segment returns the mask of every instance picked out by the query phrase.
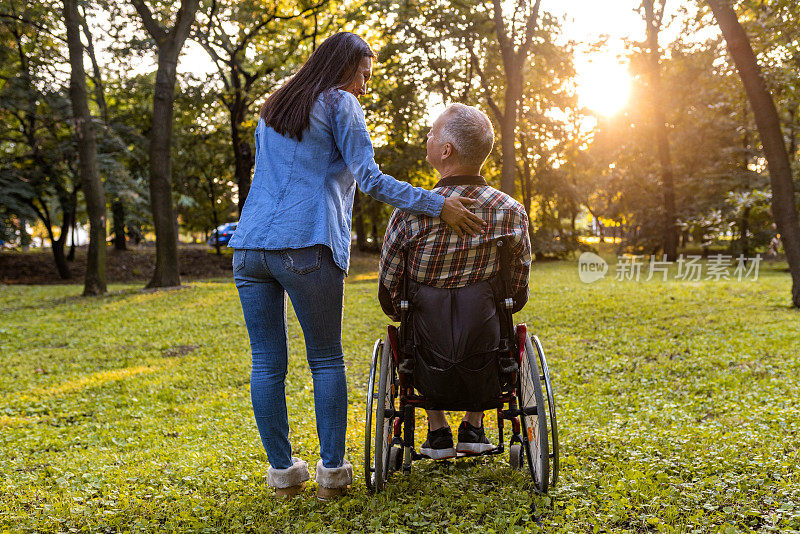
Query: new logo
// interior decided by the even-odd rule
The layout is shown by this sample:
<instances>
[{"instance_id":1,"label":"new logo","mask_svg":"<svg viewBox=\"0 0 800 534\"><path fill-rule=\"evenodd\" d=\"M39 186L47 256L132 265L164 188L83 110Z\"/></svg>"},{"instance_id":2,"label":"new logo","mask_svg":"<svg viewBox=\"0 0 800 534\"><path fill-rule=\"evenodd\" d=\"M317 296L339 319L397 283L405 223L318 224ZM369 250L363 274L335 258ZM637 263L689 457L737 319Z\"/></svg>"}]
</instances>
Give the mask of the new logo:
<instances>
[{"instance_id":1,"label":"new logo","mask_svg":"<svg viewBox=\"0 0 800 534\"><path fill-rule=\"evenodd\" d=\"M591 252L583 252L579 258L579 276L581 281L585 283L592 283L603 278L606 274L608 270L608 265L606 261L598 255Z\"/></svg>"}]
</instances>

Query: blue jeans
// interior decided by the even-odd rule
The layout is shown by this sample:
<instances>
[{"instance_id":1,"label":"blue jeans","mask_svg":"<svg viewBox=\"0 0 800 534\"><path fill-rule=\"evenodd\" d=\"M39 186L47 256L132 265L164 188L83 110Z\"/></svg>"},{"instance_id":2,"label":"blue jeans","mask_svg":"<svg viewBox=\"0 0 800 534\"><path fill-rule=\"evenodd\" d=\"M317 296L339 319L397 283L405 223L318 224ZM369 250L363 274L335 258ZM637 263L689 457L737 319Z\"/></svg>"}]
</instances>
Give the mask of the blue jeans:
<instances>
[{"instance_id":1,"label":"blue jeans","mask_svg":"<svg viewBox=\"0 0 800 534\"><path fill-rule=\"evenodd\" d=\"M316 423L322 461L325 468L337 468L343 466L347 417L347 390L341 338L344 282L344 273L333 261L331 250L322 244L311 247L270 251L250 249L235 249L233 257L234 278L237 287L250 340L252 355L251 396L257 427L270 464L274 469L285 469L293 466L285 393L288 353L287 343L286 294L290 298L304 334L308 361L313 377Z\"/></svg>"}]
</instances>

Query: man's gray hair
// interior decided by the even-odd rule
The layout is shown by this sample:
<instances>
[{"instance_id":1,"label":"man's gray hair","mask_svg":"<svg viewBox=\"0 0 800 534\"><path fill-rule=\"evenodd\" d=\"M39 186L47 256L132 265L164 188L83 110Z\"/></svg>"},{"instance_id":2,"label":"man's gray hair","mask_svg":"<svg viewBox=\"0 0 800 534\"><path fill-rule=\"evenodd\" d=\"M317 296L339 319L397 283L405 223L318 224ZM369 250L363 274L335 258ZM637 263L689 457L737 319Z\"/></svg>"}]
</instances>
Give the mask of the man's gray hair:
<instances>
[{"instance_id":1,"label":"man's gray hair","mask_svg":"<svg viewBox=\"0 0 800 534\"><path fill-rule=\"evenodd\" d=\"M494 129L488 116L477 108L459 103L454 103L447 107L443 114L445 118L444 122L440 129L439 136L440 142L451 144L455 150L460 163L466 165L482 166L492 149L494 141Z\"/></svg>"}]
</instances>

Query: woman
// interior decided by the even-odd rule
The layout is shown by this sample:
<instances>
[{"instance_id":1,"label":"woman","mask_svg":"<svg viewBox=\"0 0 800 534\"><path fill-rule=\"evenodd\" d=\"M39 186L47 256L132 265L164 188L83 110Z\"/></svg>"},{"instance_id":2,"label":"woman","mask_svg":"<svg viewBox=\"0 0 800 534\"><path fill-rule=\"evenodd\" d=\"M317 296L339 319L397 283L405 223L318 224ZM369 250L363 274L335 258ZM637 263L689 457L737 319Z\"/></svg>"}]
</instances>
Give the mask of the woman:
<instances>
[{"instance_id":1,"label":"woman","mask_svg":"<svg viewBox=\"0 0 800 534\"><path fill-rule=\"evenodd\" d=\"M481 232L483 221L463 207L472 200L443 197L382 174L374 160L374 151L357 98L366 93L366 84L371 75L373 51L358 35L342 32L327 38L289 81L269 97L262 108L255 136L256 154L254 177L236 232L228 245L234 248L233 269L252 349L251 393L256 422L269 462L268 481L279 496L292 496L301 492L309 475L306 462L292 456L285 396L287 360L286 293L291 300L305 336L307 357L313 377L316 421L321 457L316 469L319 498L323 500L341 495L352 480L352 467L344 458L347 405L346 383L341 337L344 275L348 270L353 196L356 184L366 193L395 207L440 217L460 234Z\"/></svg>"}]
</instances>

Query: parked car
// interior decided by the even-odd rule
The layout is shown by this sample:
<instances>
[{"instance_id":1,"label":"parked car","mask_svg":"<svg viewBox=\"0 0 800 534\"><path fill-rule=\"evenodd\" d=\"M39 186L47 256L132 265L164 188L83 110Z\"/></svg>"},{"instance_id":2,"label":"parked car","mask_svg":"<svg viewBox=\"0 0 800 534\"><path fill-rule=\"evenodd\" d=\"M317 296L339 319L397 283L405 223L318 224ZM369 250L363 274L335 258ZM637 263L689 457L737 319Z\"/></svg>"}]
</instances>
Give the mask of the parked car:
<instances>
[{"instance_id":1,"label":"parked car","mask_svg":"<svg viewBox=\"0 0 800 534\"><path fill-rule=\"evenodd\" d=\"M214 247L218 245L222 246L226 246L233 235L239 221L235 222L225 223L216 228L216 232L212 232L208 241L208 245Z\"/></svg>"}]
</instances>

